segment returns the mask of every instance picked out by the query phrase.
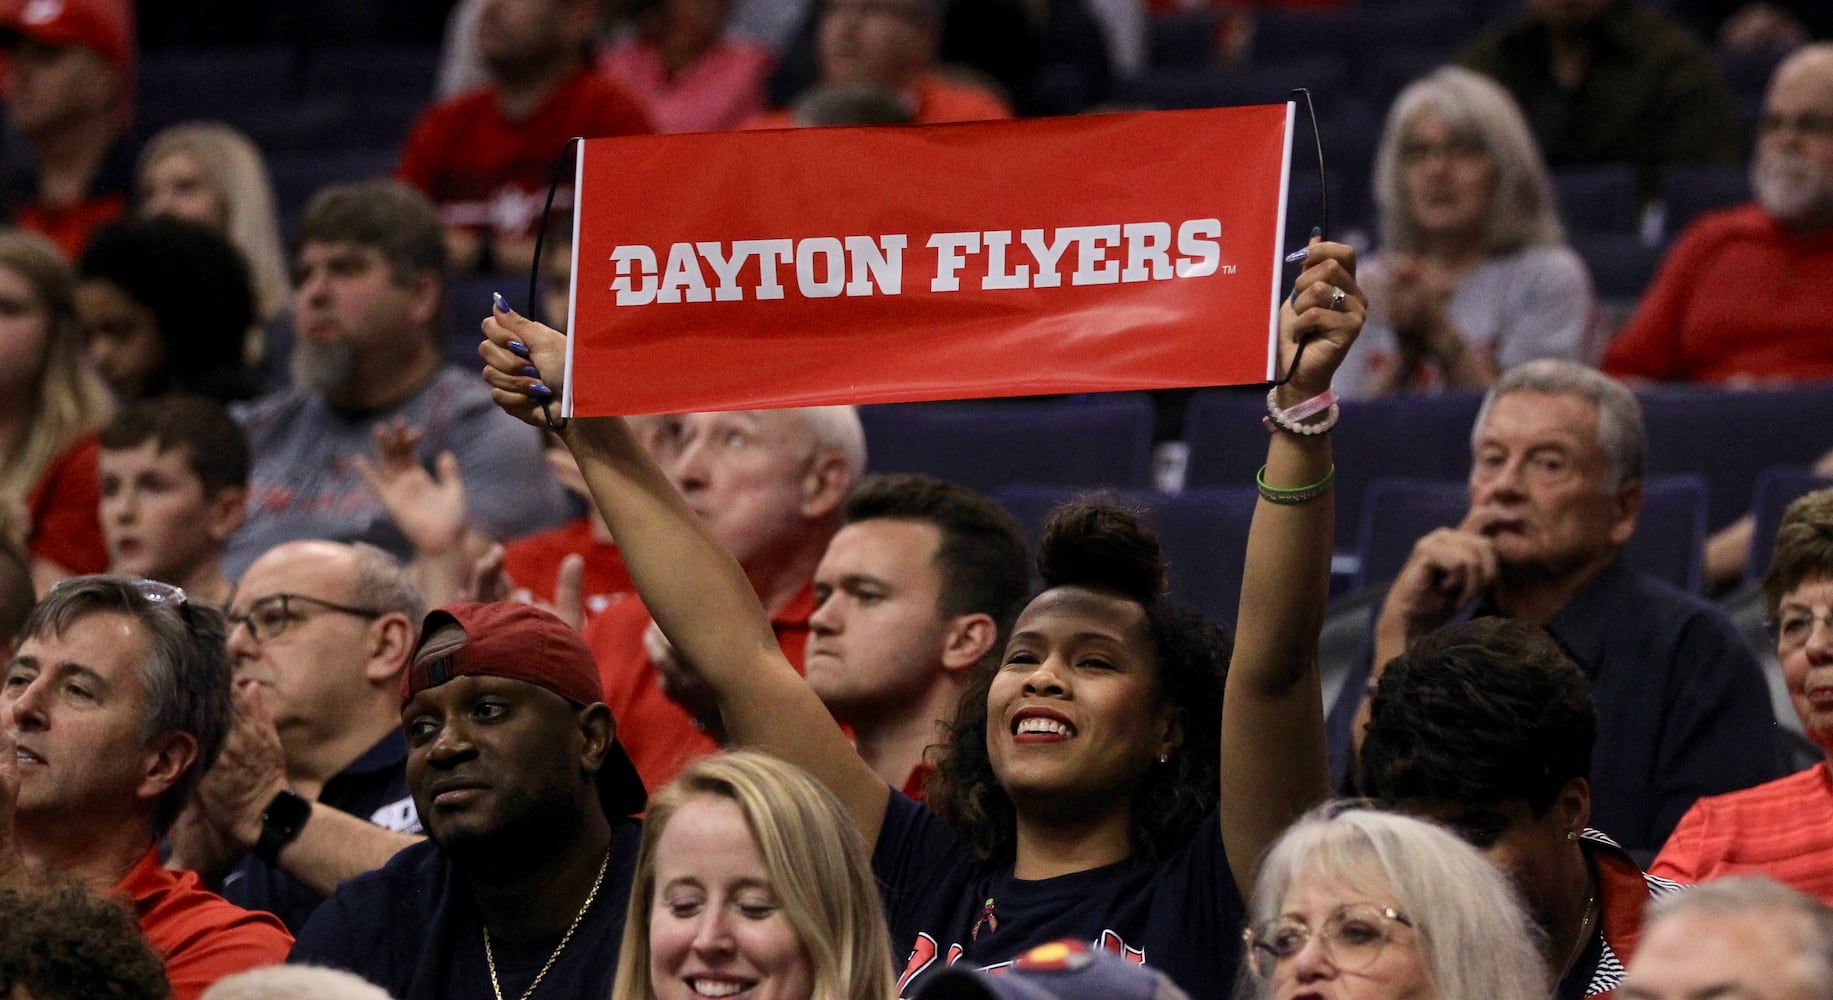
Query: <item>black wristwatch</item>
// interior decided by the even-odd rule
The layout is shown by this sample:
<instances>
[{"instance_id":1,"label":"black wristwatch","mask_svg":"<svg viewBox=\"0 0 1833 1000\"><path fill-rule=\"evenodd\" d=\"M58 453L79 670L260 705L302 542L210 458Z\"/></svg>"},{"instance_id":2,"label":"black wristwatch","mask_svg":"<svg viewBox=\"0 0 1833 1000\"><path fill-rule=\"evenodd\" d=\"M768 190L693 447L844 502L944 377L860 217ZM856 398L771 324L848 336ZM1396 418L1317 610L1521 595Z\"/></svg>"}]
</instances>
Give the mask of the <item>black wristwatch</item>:
<instances>
[{"instance_id":1,"label":"black wristwatch","mask_svg":"<svg viewBox=\"0 0 1833 1000\"><path fill-rule=\"evenodd\" d=\"M260 835L253 849L255 856L270 864L275 864L278 852L297 837L311 815L311 802L290 789L283 789L270 800L262 814Z\"/></svg>"}]
</instances>

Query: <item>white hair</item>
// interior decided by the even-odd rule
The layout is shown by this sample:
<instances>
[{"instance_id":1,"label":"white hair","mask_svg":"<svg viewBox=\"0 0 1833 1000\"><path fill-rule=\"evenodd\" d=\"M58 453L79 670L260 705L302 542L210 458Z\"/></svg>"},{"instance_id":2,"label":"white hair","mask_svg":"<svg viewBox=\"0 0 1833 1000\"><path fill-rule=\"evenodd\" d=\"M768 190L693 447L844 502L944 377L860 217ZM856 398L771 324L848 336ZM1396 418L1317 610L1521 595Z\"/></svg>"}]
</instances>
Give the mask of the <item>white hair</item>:
<instances>
[{"instance_id":1,"label":"white hair","mask_svg":"<svg viewBox=\"0 0 1833 1000\"><path fill-rule=\"evenodd\" d=\"M1495 182L1483 236L1485 253L1498 254L1526 245L1561 242L1564 236L1547 168L1519 106L1507 91L1488 77L1460 67L1442 67L1408 86L1397 97L1389 113L1377 152L1373 182L1383 240L1392 247L1408 250L1418 249L1422 236L1405 186L1400 154L1406 131L1421 114L1430 113L1441 119L1452 135L1480 146L1493 165Z\"/></svg>"},{"instance_id":2,"label":"white hair","mask_svg":"<svg viewBox=\"0 0 1833 1000\"><path fill-rule=\"evenodd\" d=\"M1833 910L1816 899L1765 876L1735 876L1713 880L1680 893L1667 894L1652 903L1643 931L1644 941L1658 924L1692 912L1716 918L1741 916L1772 918L1780 923L1792 921L1797 932L1791 948L1798 954L1801 985L1808 996L1833 999Z\"/></svg>"},{"instance_id":3,"label":"white hair","mask_svg":"<svg viewBox=\"0 0 1833 1000\"><path fill-rule=\"evenodd\" d=\"M799 414L814 444L815 450L830 452L841 457L849 473L849 480L856 480L863 474L866 464L866 444L864 430L856 408L852 406L826 406L804 408L787 412Z\"/></svg>"},{"instance_id":4,"label":"white hair","mask_svg":"<svg viewBox=\"0 0 1833 1000\"><path fill-rule=\"evenodd\" d=\"M341 970L305 965L275 965L241 972L221 979L204 993L201 1000L391 1000L385 991L355 975Z\"/></svg>"},{"instance_id":5,"label":"white hair","mask_svg":"<svg viewBox=\"0 0 1833 1000\"><path fill-rule=\"evenodd\" d=\"M1544 1000L1550 992L1540 930L1530 921L1508 880L1473 848L1448 831L1423 819L1329 802L1294 823L1273 846L1263 864L1249 907L1250 927L1277 916L1292 885L1309 880L1388 893L1387 903L1407 915L1418 934L1419 952L1437 996L1454 1000ZM1248 973L1244 958L1242 986L1235 995L1243 1000L1268 1000L1270 984Z\"/></svg>"}]
</instances>

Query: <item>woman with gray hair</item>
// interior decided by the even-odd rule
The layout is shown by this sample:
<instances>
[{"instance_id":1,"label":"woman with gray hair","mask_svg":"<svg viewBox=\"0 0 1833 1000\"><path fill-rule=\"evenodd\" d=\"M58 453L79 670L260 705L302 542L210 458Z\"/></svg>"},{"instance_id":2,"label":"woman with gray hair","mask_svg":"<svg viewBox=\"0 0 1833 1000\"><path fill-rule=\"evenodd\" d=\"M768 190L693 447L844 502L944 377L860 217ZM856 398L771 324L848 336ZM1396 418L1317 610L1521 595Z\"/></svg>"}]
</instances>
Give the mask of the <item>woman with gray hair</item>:
<instances>
[{"instance_id":1,"label":"woman with gray hair","mask_svg":"<svg viewBox=\"0 0 1833 1000\"><path fill-rule=\"evenodd\" d=\"M1250 906L1238 1000L1288 1000L1300 994L1352 1000L1547 1000L1547 967L1538 947L1541 939L1501 872L1455 835L1425 820L1340 803L1321 806L1291 826L1273 846L1261 867Z\"/></svg>"},{"instance_id":2,"label":"woman with gray hair","mask_svg":"<svg viewBox=\"0 0 1833 1000\"><path fill-rule=\"evenodd\" d=\"M1516 103L1498 84L1470 70L1445 66L1405 88L1392 106L1377 154L1374 181L1383 247L1364 265L1372 312L1364 336L1338 375L1343 395L1367 397L1442 390L1484 388L1513 364L1545 356L1592 362L1602 348L1592 287L1582 259L1566 244L1545 165Z\"/></svg>"}]
</instances>

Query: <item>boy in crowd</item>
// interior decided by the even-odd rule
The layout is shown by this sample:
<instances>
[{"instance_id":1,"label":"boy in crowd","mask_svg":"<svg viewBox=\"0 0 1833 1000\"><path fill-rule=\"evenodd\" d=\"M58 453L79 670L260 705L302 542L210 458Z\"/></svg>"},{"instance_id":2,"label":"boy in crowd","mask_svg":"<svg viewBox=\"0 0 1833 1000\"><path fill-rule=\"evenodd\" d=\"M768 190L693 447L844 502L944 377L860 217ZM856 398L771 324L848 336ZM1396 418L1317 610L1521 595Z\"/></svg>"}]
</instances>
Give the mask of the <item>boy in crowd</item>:
<instances>
[{"instance_id":1,"label":"boy in crowd","mask_svg":"<svg viewBox=\"0 0 1833 1000\"><path fill-rule=\"evenodd\" d=\"M117 415L100 435L99 477L101 498L99 511L109 558L109 571L158 580L183 588L191 599L226 607L233 587L221 568L221 556L229 539L243 522L249 462L248 447L239 427L218 404L198 397L171 395L143 402Z\"/></svg>"}]
</instances>

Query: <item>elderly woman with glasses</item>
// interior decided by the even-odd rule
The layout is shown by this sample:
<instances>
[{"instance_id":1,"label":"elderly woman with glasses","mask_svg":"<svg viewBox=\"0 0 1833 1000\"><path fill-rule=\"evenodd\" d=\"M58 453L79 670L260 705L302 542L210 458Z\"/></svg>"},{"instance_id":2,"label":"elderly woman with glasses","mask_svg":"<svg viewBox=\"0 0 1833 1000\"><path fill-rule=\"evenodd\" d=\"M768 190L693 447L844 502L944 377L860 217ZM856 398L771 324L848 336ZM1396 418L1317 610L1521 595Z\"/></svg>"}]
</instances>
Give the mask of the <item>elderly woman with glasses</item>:
<instances>
[{"instance_id":1,"label":"elderly woman with glasses","mask_svg":"<svg viewBox=\"0 0 1833 1000\"><path fill-rule=\"evenodd\" d=\"M1747 790L1700 799L1680 821L1650 868L1650 873L1685 881L1702 881L1728 875L1763 874L1833 904L1833 770L1824 759L1807 770ZM1788 508L1778 530L1772 564L1761 586L1786 687L1806 736L1833 760L1833 490L1820 490L1798 499Z\"/></svg>"},{"instance_id":2,"label":"elderly woman with glasses","mask_svg":"<svg viewBox=\"0 0 1833 1000\"><path fill-rule=\"evenodd\" d=\"M1338 1000L1544 1000L1548 995L1547 972L1529 921L1503 875L1453 834L1428 821L1351 806L1325 805L1294 824L1273 846L1262 866L1250 905L1239 1000L1288 1000L1301 994Z\"/></svg>"}]
</instances>

